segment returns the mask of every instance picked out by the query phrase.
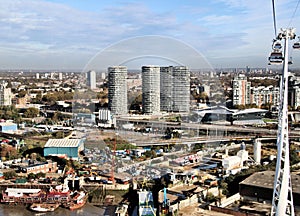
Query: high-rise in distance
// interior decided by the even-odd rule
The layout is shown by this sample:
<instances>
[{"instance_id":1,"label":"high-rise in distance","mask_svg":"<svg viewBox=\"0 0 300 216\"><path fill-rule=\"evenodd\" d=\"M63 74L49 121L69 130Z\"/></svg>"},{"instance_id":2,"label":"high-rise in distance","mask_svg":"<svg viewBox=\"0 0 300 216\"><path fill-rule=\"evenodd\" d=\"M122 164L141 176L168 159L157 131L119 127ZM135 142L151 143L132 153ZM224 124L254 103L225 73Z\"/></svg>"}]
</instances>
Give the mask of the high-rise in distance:
<instances>
[{"instance_id":1,"label":"high-rise in distance","mask_svg":"<svg viewBox=\"0 0 300 216\"><path fill-rule=\"evenodd\" d=\"M173 67L161 67L160 70L160 107L161 111L165 111L169 112L173 111L173 76L172 71L173 73Z\"/></svg>"},{"instance_id":2,"label":"high-rise in distance","mask_svg":"<svg viewBox=\"0 0 300 216\"><path fill-rule=\"evenodd\" d=\"M243 74L239 74L239 75L234 77L233 82L233 105L243 105L250 104L250 97L251 89L250 91L251 86L251 82L249 82L247 81L247 77Z\"/></svg>"},{"instance_id":3,"label":"high-rise in distance","mask_svg":"<svg viewBox=\"0 0 300 216\"><path fill-rule=\"evenodd\" d=\"M176 112L189 112L190 106L190 72L187 66L174 66L173 69L173 74L172 72L173 77L172 82L173 80L173 111Z\"/></svg>"},{"instance_id":4,"label":"high-rise in distance","mask_svg":"<svg viewBox=\"0 0 300 216\"><path fill-rule=\"evenodd\" d=\"M160 67L158 66L148 65L150 66L142 66L142 98L143 112L146 114L151 114L160 113Z\"/></svg>"},{"instance_id":5,"label":"high-rise in distance","mask_svg":"<svg viewBox=\"0 0 300 216\"><path fill-rule=\"evenodd\" d=\"M96 87L96 72L92 70L88 71L86 75L87 81L87 87L91 89L95 89Z\"/></svg>"},{"instance_id":6,"label":"high-rise in distance","mask_svg":"<svg viewBox=\"0 0 300 216\"><path fill-rule=\"evenodd\" d=\"M8 83L4 81L1 81L0 84L0 106L8 106L12 105L12 99L13 95L11 91L11 88L7 88Z\"/></svg>"},{"instance_id":7,"label":"high-rise in distance","mask_svg":"<svg viewBox=\"0 0 300 216\"><path fill-rule=\"evenodd\" d=\"M127 105L127 67L125 66L113 66L108 68L108 82L109 86L108 93L108 107L111 111L114 114L118 115L127 114L128 110Z\"/></svg>"},{"instance_id":8,"label":"high-rise in distance","mask_svg":"<svg viewBox=\"0 0 300 216\"><path fill-rule=\"evenodd\" d=\"M161 111L174 112L188 112L190 108L190 72L187 66L169 66L167 67L161 67L160 72L160 105Z\"/></svg>"}]
</instances>

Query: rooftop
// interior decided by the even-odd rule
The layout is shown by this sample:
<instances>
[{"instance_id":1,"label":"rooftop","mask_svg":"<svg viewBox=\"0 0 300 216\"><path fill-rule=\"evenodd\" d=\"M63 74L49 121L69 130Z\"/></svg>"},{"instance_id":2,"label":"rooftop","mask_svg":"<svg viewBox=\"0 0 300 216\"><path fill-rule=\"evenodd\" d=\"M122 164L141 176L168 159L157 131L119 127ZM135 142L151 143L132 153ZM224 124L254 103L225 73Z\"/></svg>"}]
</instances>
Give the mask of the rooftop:
<instances>
[{"instance_id":1,"label":"rooftop","mask_svg":"<svg viewBox=\"0 0 300 216\"><path fill-rule=\"evenodd\" d=\"M84 141L81 139L49 139L45 145L44 147L46 148L49 147L77 147Z\"/></svg>"},{"instance_id":2,"label":"rooftop","mask_svg":"<svg viewBox=\"0 0 300 216\"><path fill-rule=\"evenodd\" d=\"M266 188L273 189L274 184L275 172L273 171L265 171L261 172L258 172L253 174L240 183L241 184L252 186L261 187ZM292 186L293 193L300 193L300 176L293 174L291 174L291 178Z\"/></svg>"},{"instance_id":3,"label":"rooftop","mask_svg":"<svg viewBox=\"0 0 300 216\"><path fill-rule=\"evenodd\" d=\"M14 125L15 127L16 124L12 122L0 122L0 126L9 126Z\"/></svg>"},{"instance_id":4,"label":"rooftop","mask_svg":"<svg viewBox=\"0 0 300 216\"><path fill-rule=\"evenodd\" d=\"M41 191L41 189L35 189L19 188L7 188L5 192L8 193L26 193L30 194L37 193Z\"/></svg>"}]
</instances>

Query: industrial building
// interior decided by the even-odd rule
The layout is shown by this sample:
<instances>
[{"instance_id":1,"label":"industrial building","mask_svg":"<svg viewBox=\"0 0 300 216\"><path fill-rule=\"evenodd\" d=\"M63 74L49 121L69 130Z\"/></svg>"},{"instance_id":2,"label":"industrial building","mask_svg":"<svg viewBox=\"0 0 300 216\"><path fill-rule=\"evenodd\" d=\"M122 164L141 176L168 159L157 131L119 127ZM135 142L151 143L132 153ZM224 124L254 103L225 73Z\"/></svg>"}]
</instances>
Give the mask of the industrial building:
<instances>
[{"instance_id":1,"label":"industrial building","mask_svg":"<svg viewBox=\"0 0 300 216\"><path fill-rule=\"evenodd\" d=\"M274 183L275 176L275 172L273 171L264 171L262 172L258 172L253 174L249 177L247 178L239 184L239 192L241 196L245 199L254 199L261 202L265 201L269 201L270 202L272 200ZM300 206L300 179L299 175L291 174L291 178L293 195L294 204L298 206Z\"/></svg>"},{"instance_id":2,"label":"industrial building","mask_svg":"<svg viewBox=\"0 0 300 216\"><path fill-rule=\"evenodd\" d=\"M127 114L128 110L127 105L127 81L126 83L127 77L127 67L125 66L113 66L108 68L108 86L109 84L108 93L108 105L109 109L112 113L113 114L118 115Z\"/></svg>"},{"instance_id":3,"label":"industrial building","mask_svg":"<svg viewBox=\"0 0 300 216\"><path fill-rule=\"evenodd\" d=\"M84 140L82 139L49 139L45 145L44 148L44 156L56 156L65 158L70 159L79 160L79 153L84 150Z\"/></svg>"},{"instance_id":4,"label":"industrial building","mask_svg":"<svg viewBox=\"0 0 300 216\"><path fill-rule=\"evenodd\" d=\"M19 166L19 171L23 173L35 173L33 174L42 173L54 173L58 170L57 163L50 160L47 160L49 161L38 163L34 163L29 165L23 166Z\"/></svg>"},{"instance_id":5,"label":"industrial building","mask_svg":"<svg viewBox=\"0 0 300 216\"><path fill-rule=\"evenodd\" d=\"M85 113L78 113L75 117L76 121L76 123L77 121L79 126L80 124L85 125L83 124L81 123L84 123L89 125L93 125L96 124L96 116L95 114Z\"/></svg>"},{"instance_id":6,"label":"industrial building","mask_svg":"<svg viewBox=\"0 0 300 216\"><path fill-rule=\"evenodd\" d=\"M10 122L1 122L0 125L0 132L9 133L17 131L17 124Z\"/></svg>"},{"instance_id":7,"label":"industrial building","mask_svg":"<svg viewBox=\"0 0 300 216\"><path fill-rule=\"evenodd\" d=\"M103 128L111 128L115 126L116 124L116 120L111 113L111 111L107 109L99 109L98 114L98 118L96 118L97 126Z\"/></svg>"}]
</instances>

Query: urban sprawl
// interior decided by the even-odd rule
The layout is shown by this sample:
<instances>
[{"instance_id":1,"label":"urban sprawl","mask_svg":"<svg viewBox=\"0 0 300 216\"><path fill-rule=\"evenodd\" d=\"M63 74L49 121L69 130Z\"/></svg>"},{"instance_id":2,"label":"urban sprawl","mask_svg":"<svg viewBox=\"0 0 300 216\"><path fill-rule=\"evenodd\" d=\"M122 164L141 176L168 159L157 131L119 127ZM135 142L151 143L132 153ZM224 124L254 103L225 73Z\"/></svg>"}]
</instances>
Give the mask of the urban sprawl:
<instances>
[{"instance_id":1,"label":"urban sprawl","mask_svg":"<svg viewBox=\"0 0 300 216\"><path fill-rule=\"evenodd\" d=\"M125 66L111 66L105 71L88 71L84 72L62 71L0 71L0 127L1 155L0 172L1 204L23 205L31 211L42 212L55 211L58 207L76 211L88 205L101 206L104 215L229 215L269 215L271 211L277 151L278 117L280 94L281 70L262 68L249 68L204 70L190 69L185 66L165 66L147 65L133 71ZM300 135L300 71L289 71L288 82L288 119L290 150L290 164L295 212L300 212Z\"/></svg>"}]
</instances>

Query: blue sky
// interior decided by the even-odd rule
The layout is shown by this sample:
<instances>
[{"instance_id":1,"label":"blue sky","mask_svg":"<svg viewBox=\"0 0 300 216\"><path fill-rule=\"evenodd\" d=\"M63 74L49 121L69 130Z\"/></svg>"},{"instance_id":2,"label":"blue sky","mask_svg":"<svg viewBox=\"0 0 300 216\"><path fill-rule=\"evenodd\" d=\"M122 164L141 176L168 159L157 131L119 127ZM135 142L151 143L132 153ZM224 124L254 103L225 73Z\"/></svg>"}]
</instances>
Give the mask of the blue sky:
<instances>
[{"instance_id":1,"label":"blue sky","mask_svg":"<svg viewBox=\"0 0 300 216\"><path fill-rule=\"evenodd\" d=\"M252 67L267 67L267 58L269 54L274 33L272 18L272 8L271 1L259 0L252 2L248 0L212 0L208 1L194 0L150 0L144 1L122 0L0 0L0 69L83 69L98 54L104 51L109 47L113 47L116 51L110 58L114 58L117 52L121 52L121 46L113 46L120 42L132 38L153 35L171 38L189 46L196 50L207 60L212 67L244 67L248 65ZM277 28L294 27L300 31L299 20L300 13L298 9L290 24L292 15L299 0L276 0ZM146 48L146 46L138 40L126 48L139 57L139 51ZM168 41L163 40L157 40L165 50L164 56L171 59L175 49L170 49L171 54L166 54ZM294 67L300 67L300 54L293 50ZM157 49L155 54L159 53L160 44L157 44ZM98 57L97 61L104 60ZM148 53L144 50L143 55Z\"/></svg>"}]
</instances>

